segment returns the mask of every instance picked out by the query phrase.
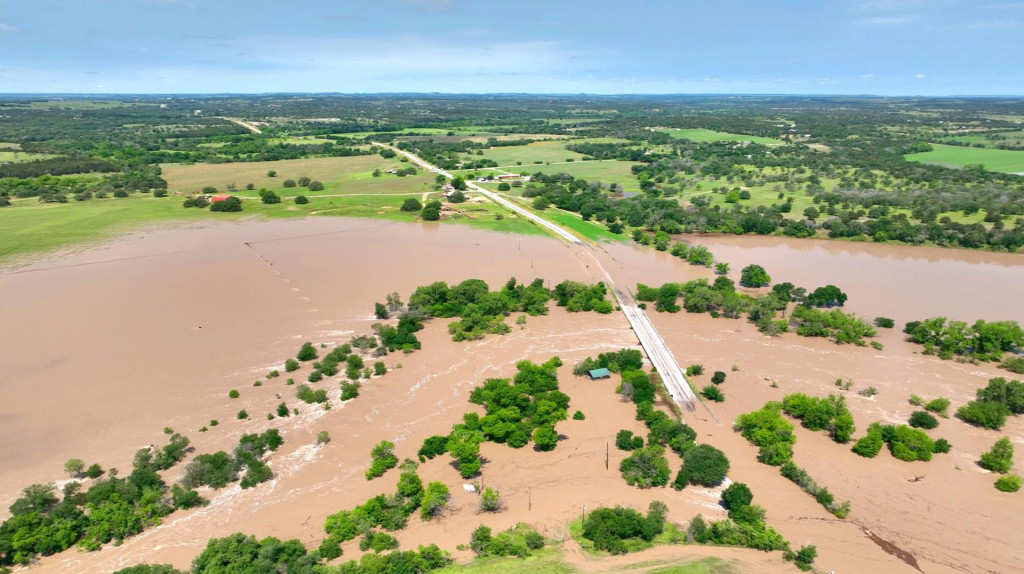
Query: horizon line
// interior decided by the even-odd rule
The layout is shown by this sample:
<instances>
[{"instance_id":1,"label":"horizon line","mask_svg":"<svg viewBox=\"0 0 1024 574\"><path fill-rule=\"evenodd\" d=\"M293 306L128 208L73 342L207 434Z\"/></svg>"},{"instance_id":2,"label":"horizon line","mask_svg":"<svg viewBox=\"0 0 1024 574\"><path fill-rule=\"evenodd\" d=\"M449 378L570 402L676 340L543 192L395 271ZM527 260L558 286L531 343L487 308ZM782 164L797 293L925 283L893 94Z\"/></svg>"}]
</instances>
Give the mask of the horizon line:
<instances>
[{"instance_id":1,"label":"horizon line","mask_svg":"<svg viewBox=\"0 0 1024 574\"><path fill-rule=\"evenodd\" d=\"M751 92L737 93L724 92L620 93L558 92L448 92L424 91L357 92L273 91L269 92L0 92L0 98L15 97L142 97L191 97L202 96L225 97L264 96L464 96L571 97L619 98L626 97L777 97L880 98L924 98L931 99L954 98L996 98L1001 99L1024 98L1024 94L956 94L934 95L911 94L891 95L864 93L815 93Z\"/></svg>"}]
</instances>

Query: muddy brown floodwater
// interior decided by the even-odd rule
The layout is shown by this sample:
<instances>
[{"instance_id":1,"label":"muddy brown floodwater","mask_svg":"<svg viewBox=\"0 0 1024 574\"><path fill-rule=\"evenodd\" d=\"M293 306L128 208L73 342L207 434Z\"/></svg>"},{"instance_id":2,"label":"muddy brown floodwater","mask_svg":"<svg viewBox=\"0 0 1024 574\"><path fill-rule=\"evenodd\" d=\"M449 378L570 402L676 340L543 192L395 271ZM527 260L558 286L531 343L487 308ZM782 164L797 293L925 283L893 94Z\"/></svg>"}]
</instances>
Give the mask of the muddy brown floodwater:
<instances>
[{"instance_id":1,"label":"muddy brown floodwater","mask_svg":"<svg viewBox=\"0 0 1024 574\"><path fill-rule=\"evenodd\" d=\"M127 470L136 448L164 442L164 425L188 434L199 453L232 448L241 434L279 427L286 442L269 460L277 478L247 491L234 486L207 494L210 507L169 515L162 526L95 553L68 552L39 561L38 572L107 572L139 562L168 562L184 568L210 538L238 531L319 543L325 516L395 488L396 470L372 482L363 479L372 443L392 439L399 457L413 457L425 437L445 433L469 409L468 392L485 378L513 375L516 360L562 357L561 385L587 420L559 423L563 440L552 454L485 444L483 482L501 490L509 509L496 515L480 515L446 456L420 466L422 479L444 481L453 491L453 507L444 518L423 524L417 517L397 536L405 549L434 541L452 552L480 522L501 530L523 520L558 539L584 507L622 504L644 509L652 499L667 502L673 522L685 523L696 513L722 518L717 489L631 489L615 471L622 452L612 448L606 471L605 450L620 427L642 432L632 407L614 397L615 381L589 382L570 375L574 360L638 343L622 315L568 314L558 308L505 336L467 343L451 343L444 320L434 320L422 334L423 351L384 358L391 372L368 383L355 401L338 404L336 378L316 384L335 395L331 411L297 402L284 376L253 386L307 340L330 345L370 330L373 303L394 290L406 297L417 284L479 277L496 287L508 278L592 281L591 273L570 248L552 239L497 234L453 226L395 224L365 220L315 219L170 227L127 235L107 244L0 274L0 373L0 502L5 509L27 483L60 481L63 462L71 457ZM799 429L795 460L853 510L848 520L837 520L771 467L756 463L756 450L729 428L728 421L788 392L829 393L837 377L880 389L874 401L846 392L859 429L876 420L900 423L911 413L908 394L950 397L954 410L999 370L923 357L896 332L882 333L883 352L785 335L771 340L741 321L682 314L651 316L680 362L728 372L725 402L711 406L724 427L700 411L687 419L705 441L725 450L733 463L729 479L749 484L772 525L796 545L817 544L819 568L839 572L916 572L874 540L882 540L915 557L923 572L1013 572L1024 535L1019 527L1024 497L999 493L973 461L1002 434L1021 444L1024 424L1014 418L1001 433L982 431L948 418L931 435L949 438L954 450L927 463L902 463L884 452L874 460L862 459L821 434ZM834 282L851 296L846 308L867 317L884 315L903 321L942 314L958 318L1024 319L1024 303L1018 294L1024 274L1024 258L959 251L755 238L698 238L737 271L751 261L764 265L774 279L811 287ZM601 258L619 287L710 277L710 272L654 251L613 244ZM776 553L686 546L657 548L636 558L648 561L718 555L750 572L792 572ZM620 567L623 559L595 561L567 542L567 561L588 572ZM299 416L266 421L281 399L300 409ZM316 447L315 436L329 430L331 443ZM344 546L346 560L360 554L352 541ZM167 473L168 481L180 479L181 464ZM198 433L213 418L221 425ZM292 375L304 381L308 365ZM243 407L251 419L234 420Z\"/></svg>"}]
</instances>

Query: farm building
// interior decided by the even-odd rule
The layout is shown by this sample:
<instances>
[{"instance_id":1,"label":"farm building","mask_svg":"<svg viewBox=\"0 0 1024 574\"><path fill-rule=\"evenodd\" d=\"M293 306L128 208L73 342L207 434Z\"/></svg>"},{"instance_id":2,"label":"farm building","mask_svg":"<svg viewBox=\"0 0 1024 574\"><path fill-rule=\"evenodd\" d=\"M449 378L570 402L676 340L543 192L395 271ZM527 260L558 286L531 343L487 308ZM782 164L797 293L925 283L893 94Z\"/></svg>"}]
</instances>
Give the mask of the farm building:
<instances>
[{"instance_id":1,"label":"farm building","mask_svg":"<svg viewBox=\"0 0 1024 574\"><path fill-rule=\"evenodd\" d=\"M605 368L600 368L596 369L588 370L588 375L591 380L605 379L610 378L610 373L609 369Z\"/></svg>"},{"instance_id":2,"label":"farm building","mask_svg":"<svg viewBox=\"0 0 1024 574\"><path fill-rule=\"evenodd\" d=\"M215 203L219 202L224 201L232 196L228 194L221 194L217 195L214 195L209 198L210 203Z\"/></svg>"}]
</instances>

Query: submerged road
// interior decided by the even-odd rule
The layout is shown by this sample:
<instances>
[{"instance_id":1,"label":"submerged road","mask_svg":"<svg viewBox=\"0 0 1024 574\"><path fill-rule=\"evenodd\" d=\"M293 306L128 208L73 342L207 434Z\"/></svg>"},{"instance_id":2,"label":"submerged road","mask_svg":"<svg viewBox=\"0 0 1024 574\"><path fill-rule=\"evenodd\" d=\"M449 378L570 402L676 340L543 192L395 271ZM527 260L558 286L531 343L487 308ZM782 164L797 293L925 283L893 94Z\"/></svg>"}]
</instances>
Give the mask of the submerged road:
<instances>
[{"instance_id":1,"label":"submerged road","mask_svg":"<svg viewBox=\"0 0 1024 574\"><path fill-rule=\"evenodd\" d=\"M580 248L579 256L587 256L593 262L587 267L604 274L606 284L611 291L648 357L660 376L673 399L689 412L694 412L699 401L673 354L646 314L629 294L616 288L610 275L593 254L591 246L566 229L545 219L497 194L468 181L467 187L515 213L551 231L574 246ZM402 155L429 172L437 173L453 180L452 174L427 162L416 155L385 144L377 143L375 145L388 148Z\"/></svg>"}]
</instances>

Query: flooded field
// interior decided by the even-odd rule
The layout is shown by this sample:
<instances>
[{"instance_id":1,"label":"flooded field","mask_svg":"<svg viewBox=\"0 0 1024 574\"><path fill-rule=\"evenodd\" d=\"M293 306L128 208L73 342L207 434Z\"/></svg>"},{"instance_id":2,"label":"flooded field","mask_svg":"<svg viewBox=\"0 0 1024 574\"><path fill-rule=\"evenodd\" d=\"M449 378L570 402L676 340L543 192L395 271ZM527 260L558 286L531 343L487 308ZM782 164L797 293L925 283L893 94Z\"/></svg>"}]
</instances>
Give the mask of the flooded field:
<instances>
[{"instance_id":1,"label":"flooded field","mask_svg":"<svg viewBox=\"0 0 1024 574\"><path fill-rule=\"evenodd\" d=\"M423 351L384 358L392 372L367 384L357 399L329 410L300 403L281 377L252 386L305 342L340 343L371 329L373 304L394 290L406 297L419 284L479 277L496 287L508 278L594 281L591 270L566 246L551 239L497 234L456 227L319 218L158 229L125 237L107 245L0 274L0 292L17 305L0 305L1 372L0 499L3 513L25 484L61 480L63 462L72 457L128 470L135 449L164 442L164 425L190 436L199 453L231 448L241 434L279 427L286 443L269 461L277 479L244 492L236 485L210 494L210 507L170 515L161 526L96 553L69 552L42 560L36 572L107 572L142 561L187 565L210 538L238 531L320 543L324 517L394 488L396 471L368 483L363 477L374 442L393 440L398 458L413 457L425 437L444 433L470 409L468 394L485 377L512 376L516 360L561 357L560 382L586 420L559 423L564 439L552 454L485 443L483 482L501 490L510 508L494 516L476 515L475 495L464 493L447 456L420 466L423 481L441 480L453 490L453 509L443 519L424 524L417 518L396 535L405 549L432 542L452 551L482 522L498 531L522 520L557 539L583 509L618 503L644 509L651 500L665 500L673 522L685 523L698 512L709 518L723 517L716 490L632 489L616 471L624 452L606 448L620 428L642 431L632 407L614 396L615 381L591 382L571 376L574 360L637 343L622 315L569 314L557 308L507 335L469 343L451 343L444 320L435 320L422 332ZM903 322L941 314L961 319L1024 319L1024 303L1017 293L1024 277L1024 258L974 252L765 238L705 237L698 239L737 272L749 262L764 265L773 278L812 288L833 282L849 294L847 309L869 318L880 315L896 318L897 328L880 336L883 352L796 337L766 338L743 320L652 313L652 318L681 364L702 363L707 372L727 371L726 402L710 406L721 426L703 408L687 419L705 441L726 451L732 462L731 480L748 483L771 524L795 545L817 544L819 568L839 572L914 572L870 539L865 530L915 555L924 572L1011 572L1023 537L1017 527L1024 500L993 489L994 478L972 462L1002 434L1024 443L1024 423L1016 418L997 434L945 418L931 436L948 438L954 450L927 463L903 463L884 453L864 460L824 435L799 429L795 461L854 510L845 522L836 519L773 468L756 463L756 450L729 428L734 417L796 390L821 395L836 391L835 378L854 380L847 397L860 433L871 421L904 422L910 413L909 394L949 397L953 411L999 370L923 357L898 334ZM619 287L710 277L711 272L649 249L612 244L600 258ZM776 556L750 550L676 547L651 550L652 558L715 555L738 561L752 572L793 571ZM301 410L299 416L268 422L265 417L282 399ZM600 570L568 545L569 561L588 571ZM880 391L873 400L855 394L869 385ZM331 443L314 446L320 430L330 431ZM359 557L355 542L344 544L345 558ZM213 418L222 423L205 434L196 431ZM180 478L181 464L168 472L168 482ZM246 422L233 417L242 407L252 415ZM336 394L336 378L318 384Z\"/></svg>"}]
</instances>

